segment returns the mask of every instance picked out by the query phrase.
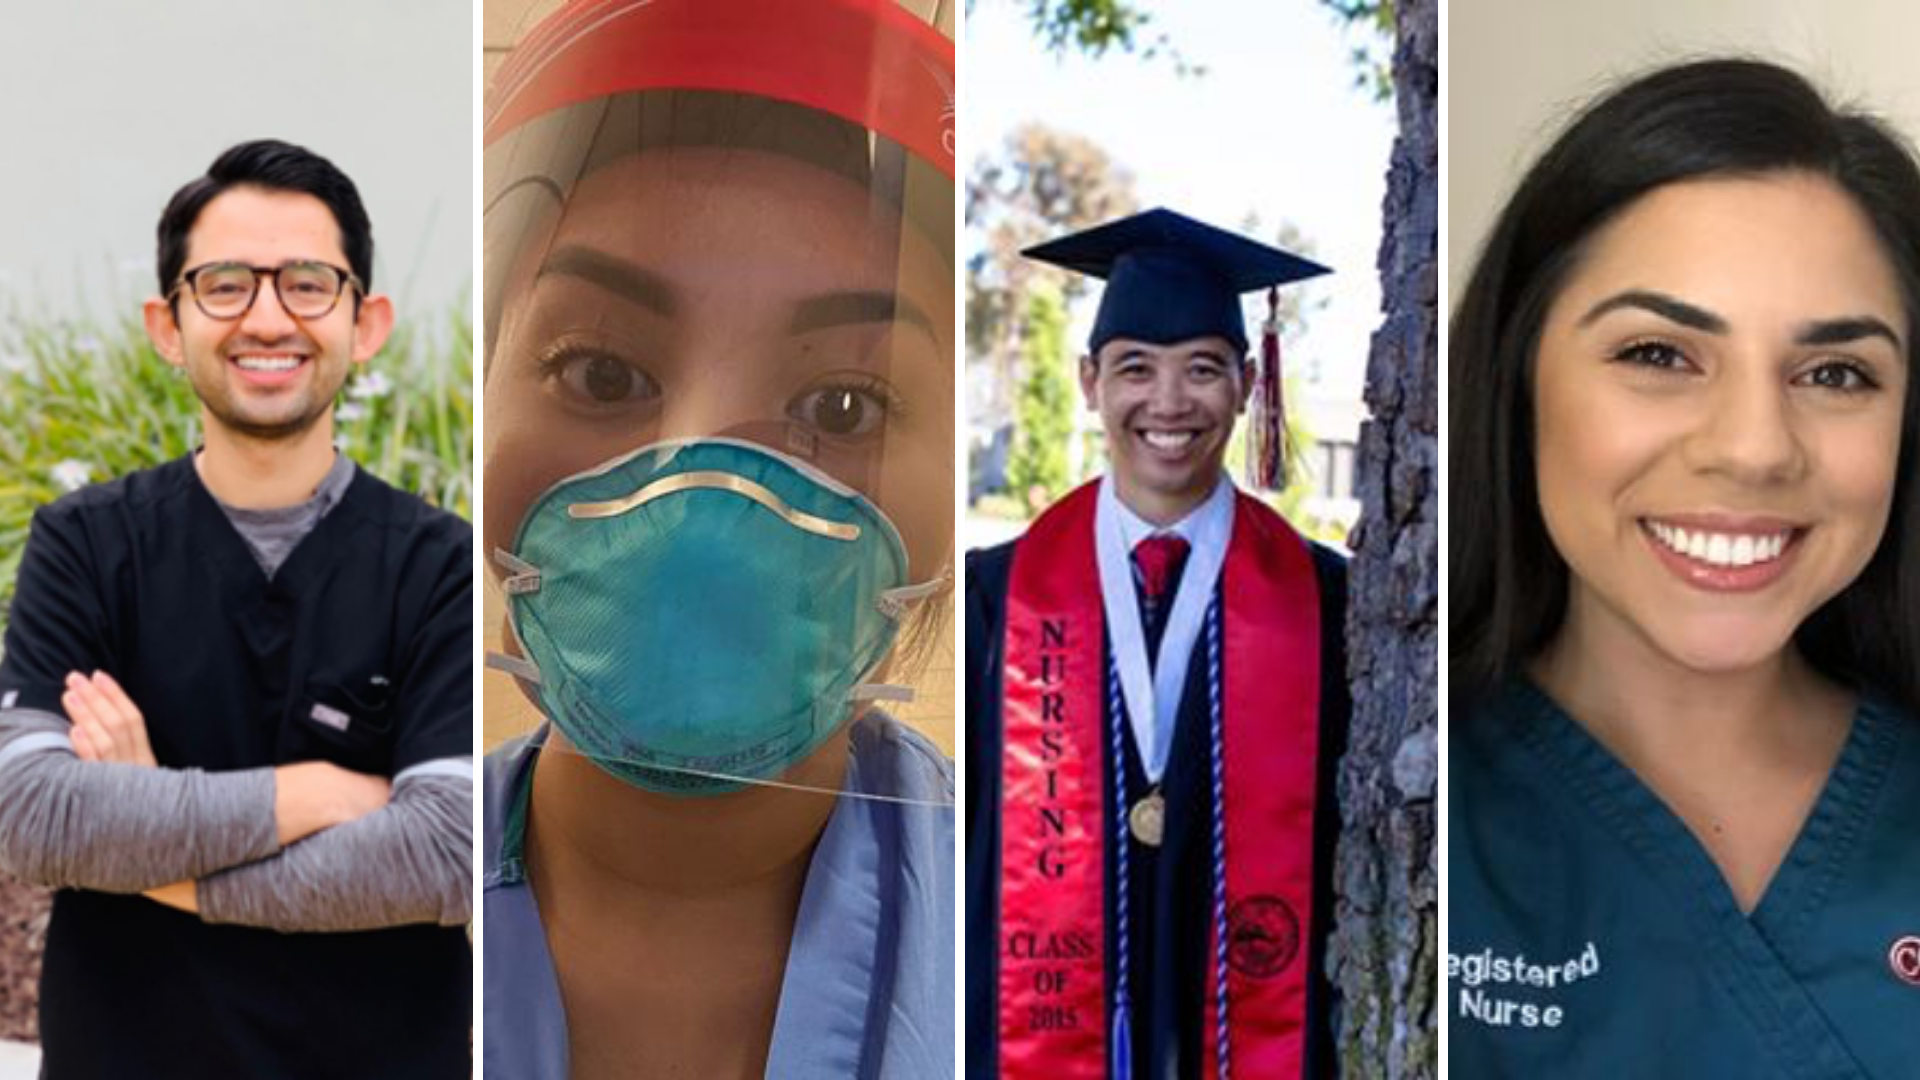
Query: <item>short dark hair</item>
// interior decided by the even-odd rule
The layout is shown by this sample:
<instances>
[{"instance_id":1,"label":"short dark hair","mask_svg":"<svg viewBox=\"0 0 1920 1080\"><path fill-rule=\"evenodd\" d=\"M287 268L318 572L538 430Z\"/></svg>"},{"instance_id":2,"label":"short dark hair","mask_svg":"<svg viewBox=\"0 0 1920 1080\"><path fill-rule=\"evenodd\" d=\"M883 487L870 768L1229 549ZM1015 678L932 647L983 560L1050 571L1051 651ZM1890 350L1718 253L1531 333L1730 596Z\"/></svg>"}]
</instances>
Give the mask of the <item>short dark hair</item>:
<instances>
[{"instance_id":1,"label":"short dark hair","mask_svg":"<svg viewBox=\"0 0 1920 1080\"><path fill-rule=\"evenodd\" d=\"M158 222L157 268L161 295L169 294L185 266L189 233L207 204L231 188L246 187L311 195L327 206L340 229L342 247L350 269L366 290L371 290L374 246L369 218L354 183L330 161L302 147L275 140L258 140L239 144L222 153L203 175L176 191Z\"/></svg>"},{"instance_id":2,"label":"short dark hair","mask_svg":"<svg viewBox=\"0 0 1920 1080\"><path fill-rule=\"evenodd\" d=\"M1454 313L1449 331L1449 697L1464 707L1519 670L1557 633L1566 611L1569 571L1547 534L1537 499L1533 397L1534 363L1546 315L1595 233L1638 199L1659 187L1692 178L1804 172L1832 181L1866 214L1899 281L1909 326L1904 416L1890 519L1879 549L1860 576L1806 621L1795 636L1803 655L1827 673L1877 689L1911 710L1920 709L1920 478L1916 478L1915 445L1920 410L1920 177L1910 145L1871 115L1830 106L1806 79L1778 66L1744 58L1687 62L1643 75L1605 94L1570 125L1528 172L1496 221Z\"/></svg>"}]
</instances>

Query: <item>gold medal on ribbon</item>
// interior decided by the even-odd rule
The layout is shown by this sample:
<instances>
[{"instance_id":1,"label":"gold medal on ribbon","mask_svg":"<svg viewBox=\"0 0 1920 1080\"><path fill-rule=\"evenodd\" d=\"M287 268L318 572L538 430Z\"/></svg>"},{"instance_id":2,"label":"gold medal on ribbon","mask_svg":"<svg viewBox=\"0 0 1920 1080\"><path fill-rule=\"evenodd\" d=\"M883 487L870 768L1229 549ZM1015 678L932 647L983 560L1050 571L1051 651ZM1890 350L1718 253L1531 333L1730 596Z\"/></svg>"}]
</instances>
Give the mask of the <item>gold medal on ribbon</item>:
<instances>
[{"instance_id":1,"label":"gold medal on ribbon","mask_svg":"<svg viewBox=\"0 0 1920 1080\"><path fill-rule=\"evenodd\" d=\"M1135 803L1129 814L1129 827L1134 837L1141 843L1150 847L1159 847L1163 840L1165 828L1165 800L1161 793L1156 789Z\"/></svg>"}]
</instances>

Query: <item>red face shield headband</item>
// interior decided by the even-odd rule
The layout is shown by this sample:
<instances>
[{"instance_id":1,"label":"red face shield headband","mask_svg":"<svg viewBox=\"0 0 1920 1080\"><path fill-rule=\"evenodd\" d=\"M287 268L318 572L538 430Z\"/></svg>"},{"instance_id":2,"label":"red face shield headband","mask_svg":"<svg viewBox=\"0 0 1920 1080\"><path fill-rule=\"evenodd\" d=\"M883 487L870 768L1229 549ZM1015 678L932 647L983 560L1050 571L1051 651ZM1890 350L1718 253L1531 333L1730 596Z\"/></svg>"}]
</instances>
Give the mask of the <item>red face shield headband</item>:
<instances>
[{"instance_id":1,"label":"red face shield headband","mask_svg":"<svg viewBox=\"0 0 1920 1080\"><path fill-rule=\"evenodd\" d=\"M568 105L627 91L671 89L724 91L763 97L818 109L891 139L950 178L954 177L954 49L951 41L889 0L576 0L541 24L512 54L499 76L485 128L486 145L530 119Z\"/></svg>"}]
</instances>

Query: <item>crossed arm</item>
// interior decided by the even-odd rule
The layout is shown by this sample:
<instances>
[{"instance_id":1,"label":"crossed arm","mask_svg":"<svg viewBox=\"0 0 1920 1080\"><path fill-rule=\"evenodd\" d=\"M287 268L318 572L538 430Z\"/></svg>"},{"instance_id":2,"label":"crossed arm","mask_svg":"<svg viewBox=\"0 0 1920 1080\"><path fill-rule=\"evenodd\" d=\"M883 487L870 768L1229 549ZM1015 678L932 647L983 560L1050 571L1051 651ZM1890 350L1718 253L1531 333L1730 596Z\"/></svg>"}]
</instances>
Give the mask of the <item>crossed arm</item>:
<instances>
[{"instance_id":1,"label":"crossed arm","mask_svg":"<svg viewBox=\"0 0 1920 1080\"><path fill-rule=\"evenodd\" d=\"M421 922L460 924L469 919L471 765L466 758L423 763L387 781L318 761L222 773L158 767L140 711L110 676L69 674L61 702L72 725L54 714L24 709L0 710L0 866L39 884L144 894L213 922L230 922L288 931L354 930Z\"/></svg>"}]
</instances>

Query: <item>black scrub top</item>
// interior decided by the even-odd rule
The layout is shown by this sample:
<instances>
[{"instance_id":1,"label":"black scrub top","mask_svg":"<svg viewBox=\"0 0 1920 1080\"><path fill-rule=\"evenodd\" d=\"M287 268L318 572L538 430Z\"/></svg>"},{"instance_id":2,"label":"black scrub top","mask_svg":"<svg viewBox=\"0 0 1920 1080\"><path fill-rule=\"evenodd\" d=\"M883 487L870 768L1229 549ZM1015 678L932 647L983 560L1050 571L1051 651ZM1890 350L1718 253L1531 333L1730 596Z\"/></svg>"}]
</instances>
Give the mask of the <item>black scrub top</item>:
<instances>
[{"instance_id":1,"label":"black scrub top","mask_svg":"<svg viewBox=\"0 0 1920 1080\"><path fill-rule=\"evenodd\" d=\"M358 470L341 500L293 550L270 582L188 458L74 493L36 512L20 569L0 671L0 701L57 714L66 673L107 670L142 710L159 765L221 771L318 759L387 777L428 760L471 756L471 526ZM65 889L56 895L43 964L41 1031L48 1077L453 1077L470 1075L471 951L463 928L419 925L356 933L294 934L208 923L142 897Z\"/></svg>"},{"instance_id":2,"label":"black scrub top","mask_svg":"<svg viewBox=\"0 0 1920 1080\"><path fill-rule=\"evenodd\" d=\"M1207 1030L1203 1014L1210 964L1212 786L1209 769L1206 641L1196 641L1163 782L1167 814L1162 845L1156 850L1130 837L1130 958L1134 1076L1153 1080L1187 1080L1200 1077ZM1004 619L1015 542L968 553L966 594L966 1012L967 1076L976 1080L998 1077L998 933ZM1309 958L1304 1077L1337 1076L1332 1017L1333 989L1326 975L1326 942L1332 928L1331 866L1340 824L1334 784L1350 717L1344 643L1346 582L1344 559L1311 544L1318 579L1321 617L1320 733L1314 847L1315 882ZM1128 806L1151 790L1132 738L1122 740ZM1106 855L1107 925L1113 926L1117 855L1108 843ZM1110 789L1113 773L1109 740L1102 739L1104 774ZM1109 932L1107 978L1116 978L1115 942Z\"/></svg>"},{"instance_id":3,"label":"black scrub top","mask_svg":"<svg viewBox=\"0 0 1920 1080\"><path fill-rule=\"evenodd\" d=\"M1892 1080L1920 1075L1920 727L1881 700L1863 700L1842 754L1800 835L1754 911L1743 914L1704 848L1652 791L1535 686L1514 682L1454 725L1449 767L1449 936L1446 966L1450 1071L1481 1078L1680 1078L1708 1080Z\"/></svg>"}]
</instances>

